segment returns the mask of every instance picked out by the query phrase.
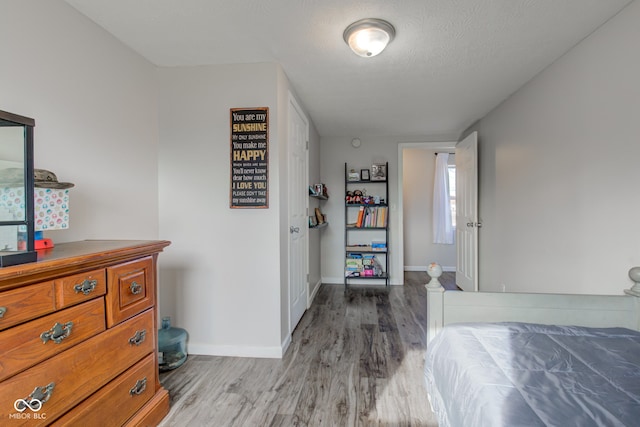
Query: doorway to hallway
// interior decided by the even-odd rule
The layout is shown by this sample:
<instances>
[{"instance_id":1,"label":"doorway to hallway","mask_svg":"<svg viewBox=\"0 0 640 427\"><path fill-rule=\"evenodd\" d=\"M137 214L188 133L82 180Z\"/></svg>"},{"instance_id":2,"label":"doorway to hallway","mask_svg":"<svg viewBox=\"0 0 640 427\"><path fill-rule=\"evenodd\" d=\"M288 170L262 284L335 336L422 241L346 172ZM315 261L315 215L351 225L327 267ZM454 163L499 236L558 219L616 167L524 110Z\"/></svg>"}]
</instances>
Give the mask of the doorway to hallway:
<instances>
[{"instance_id":1,"label":"doorway to hallway","mask_svg":"<svg viewBox=\"0 0 640 427\"><path fill-rule=\"evenodd\" d=\"M455 239L453 244L435 244L433 228L433 201L436 160L436 153L443 152L453 153L455 149L455 142L445 142L441 143L399 143L399 175L398 179L400 200L399 206L401 211L401 248L400 260L405 272L425 272L428 265L432 262L436 262L441 265L446 273L452 272L455 284L456 258L456 250ZM455 156L450 156L450 164L455 167Z\"/></svg>"}]
</instances>

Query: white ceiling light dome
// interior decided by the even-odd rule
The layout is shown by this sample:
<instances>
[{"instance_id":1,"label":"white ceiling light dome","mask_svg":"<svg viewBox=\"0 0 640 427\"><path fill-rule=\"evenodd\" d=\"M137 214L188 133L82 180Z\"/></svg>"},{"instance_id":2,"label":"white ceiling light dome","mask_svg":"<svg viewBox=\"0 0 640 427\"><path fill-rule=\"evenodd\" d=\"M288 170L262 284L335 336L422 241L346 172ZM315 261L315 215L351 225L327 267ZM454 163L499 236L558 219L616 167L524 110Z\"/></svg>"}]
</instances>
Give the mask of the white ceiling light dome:
<instances>
[{"instance_id":1,"label":"white ceiling light dome","mask_svg":"<svg viewBox=\"0 0 640 427\"><path fill-rule=\"evenodd\" d=\"M372 57L380 54L395 37L395 29L389 22L379 19L371 18L367 18L355 22L349 25L345 30L343 34L344 40L357 55L364 57Z\"/></svg>"}]
</instances>

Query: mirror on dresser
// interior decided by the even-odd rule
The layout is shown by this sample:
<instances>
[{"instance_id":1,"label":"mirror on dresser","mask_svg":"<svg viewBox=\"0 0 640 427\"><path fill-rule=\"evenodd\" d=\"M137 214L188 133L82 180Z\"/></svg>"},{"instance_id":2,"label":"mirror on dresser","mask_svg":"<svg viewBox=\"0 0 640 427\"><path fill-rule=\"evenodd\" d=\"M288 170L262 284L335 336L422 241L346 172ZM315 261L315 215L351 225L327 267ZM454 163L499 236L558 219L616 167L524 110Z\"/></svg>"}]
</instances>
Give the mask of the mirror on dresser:
<instances>
[{"instance_id":1,"label":"mirror on dresser","mask_svg":"<svg viewBox=\"0 0 640 427\"><path fill-rule=\"evenodd\" d=\"M33 119L0 110L0 267L32 262L37 260L37 254L34 248L34 196L33 147L33 130L36 123Z\"/></svg>"}]
</instances>

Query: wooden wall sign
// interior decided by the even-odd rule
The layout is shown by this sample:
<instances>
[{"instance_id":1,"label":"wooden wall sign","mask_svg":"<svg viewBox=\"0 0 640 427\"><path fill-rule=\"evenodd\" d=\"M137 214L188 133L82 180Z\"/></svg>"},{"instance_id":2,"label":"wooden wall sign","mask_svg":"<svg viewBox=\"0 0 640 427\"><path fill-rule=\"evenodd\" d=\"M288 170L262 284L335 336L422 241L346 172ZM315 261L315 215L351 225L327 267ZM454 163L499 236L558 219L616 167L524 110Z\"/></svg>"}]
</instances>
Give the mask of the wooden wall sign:
<instances>
[{"instance_id":1,"label":"wooden wall sign","mask_svg":"<svg viewBox=\"0 0 640 427\"><path fill-rule=\"evenodd\" d=\"M230 110L231 116L231 175L230 208L268 208L268 107L246 109L242 108L235 108Z\"/></svg>"}]
</instances>

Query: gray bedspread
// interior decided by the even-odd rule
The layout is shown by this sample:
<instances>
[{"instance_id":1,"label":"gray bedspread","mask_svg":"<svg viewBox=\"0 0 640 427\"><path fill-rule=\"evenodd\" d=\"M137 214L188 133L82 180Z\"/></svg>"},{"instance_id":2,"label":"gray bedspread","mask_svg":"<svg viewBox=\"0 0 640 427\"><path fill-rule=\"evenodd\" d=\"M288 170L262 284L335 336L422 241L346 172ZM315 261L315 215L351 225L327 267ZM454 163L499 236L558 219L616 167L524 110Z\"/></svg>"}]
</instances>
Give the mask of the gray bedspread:
<instances>
[{"instance_id":1,"label":"gray bedspread","mask_svg":"<svg viewBox=\"0 0 640 427\"><path fill-rule=\"evenodd\" d=\"M592 328L516 323L466 323L446 326L429 344L425 359L425 379L432 406L438 417L440 427L509 426L640 426L640 332L622 328Z\"/></svg>"}]
</instances>

